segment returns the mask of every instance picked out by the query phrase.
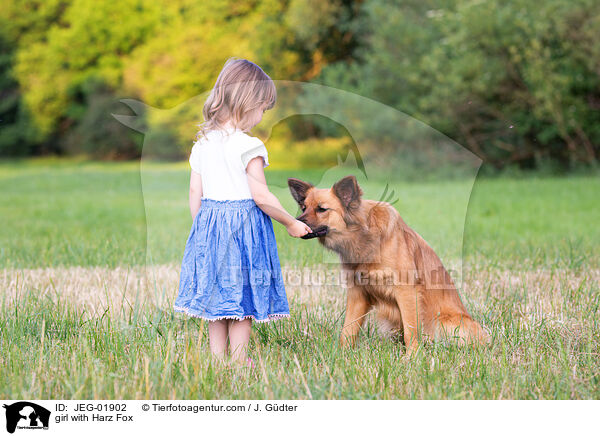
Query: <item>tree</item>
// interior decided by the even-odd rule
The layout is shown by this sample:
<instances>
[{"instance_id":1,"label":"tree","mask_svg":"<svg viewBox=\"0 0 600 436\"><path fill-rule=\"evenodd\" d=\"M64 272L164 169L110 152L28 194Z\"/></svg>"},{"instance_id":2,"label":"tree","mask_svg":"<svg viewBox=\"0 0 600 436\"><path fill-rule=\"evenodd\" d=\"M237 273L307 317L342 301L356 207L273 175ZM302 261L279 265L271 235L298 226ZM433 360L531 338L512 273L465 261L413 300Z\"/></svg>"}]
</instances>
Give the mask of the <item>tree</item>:
<instances>
[{"instance_id":1,"label":"tree","mask_svg":"<svg viewBox=\"0 0 600 436\"><path fill-rule=\"evenodd\" d=\"M389 104L427 123L463 144L487 161L498 167L514 162L524 166L532 166L542 159L555 159L567 164L577 162L596 162L600 145L598 100L600 102L599 51L595 42L600 38L600 4L592 0L550 0L543 2L516 0L508 2L434 1L396 3L388 0L373 0L365 3L359 19L362 36L355 58L359 62L344 62L328 66L319 78L324 84L337 85Z\"/></svg>"},{"instance_id":2,"label":"tree","mask_svg":"<svg viewBox=\"0 0 600 436\"><path fill-rule=\"evenodd\" d=\"M0 12L0 155L26 155L34 151L41 138L40 133L32 120L30 112L24 103L13 68L17 51L21 49L26 50L32 44L36 44L44 39L48 28L52 23L59 22L64 11L70 2L66 0L25 0L18 2L4 2Z\"/></svg>"}]
</instances>

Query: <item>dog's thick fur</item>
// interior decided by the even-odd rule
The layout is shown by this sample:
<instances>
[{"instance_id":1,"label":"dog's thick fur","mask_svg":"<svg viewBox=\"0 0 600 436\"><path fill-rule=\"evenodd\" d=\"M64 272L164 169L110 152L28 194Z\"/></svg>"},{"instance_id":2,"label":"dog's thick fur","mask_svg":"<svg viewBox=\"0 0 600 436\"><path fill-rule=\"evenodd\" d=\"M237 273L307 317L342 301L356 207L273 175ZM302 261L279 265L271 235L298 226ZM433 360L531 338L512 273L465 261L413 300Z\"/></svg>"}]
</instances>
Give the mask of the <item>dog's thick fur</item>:
<instances>
[{"instance_id":1,"label":"dog's thick fur","mask_svg":"<svg viewBox=\"0 0 600 436\"><path fill-rule=\"evenodd\" d=\"M354 345L361 326L367 313L374 307L377 312L377 318L381 325L401 334L409 353L415 350L421 341L427 339L455 338L464 343L483 343L488 341L488 334L467 312L449 275L437 255L421 236L407 226L396 210L388 203L361 199L362 191L353 175L340 180L330 189L318 189L309 183L296 179L287 179L292 195L303 211L298 219L306 223L313 231L326 230L326 235L319 238L320 243L339 254L344 272L352 279L348 286L346 314L341 336L341 345Z\"/></svg>"}]
</instances>

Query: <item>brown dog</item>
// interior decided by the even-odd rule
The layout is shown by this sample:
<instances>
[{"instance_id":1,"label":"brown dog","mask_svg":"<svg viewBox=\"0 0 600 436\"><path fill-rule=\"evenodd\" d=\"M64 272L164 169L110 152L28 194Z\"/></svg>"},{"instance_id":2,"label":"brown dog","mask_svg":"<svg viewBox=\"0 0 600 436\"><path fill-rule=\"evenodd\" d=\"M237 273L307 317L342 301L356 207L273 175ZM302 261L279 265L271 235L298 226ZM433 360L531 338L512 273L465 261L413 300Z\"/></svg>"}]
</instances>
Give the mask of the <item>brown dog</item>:
<instances>
[{"instance_id":1,"label":"brown dog","mask_svg":"<svg viewBox=\"0 0 600 436\"><path fill-rule=\"evenodd\" d=\"M361 199L362 191L353 175L340 180L330 189L318 189L309 183L293 178L287 180L292 195L302 210L299 220L304 222L317 234L321 244L339 254L343 269L350 281L348 287L346 314L341 336L342 345L355 344L357 335L367 313L374 307L377 312L377 318L383 326L403 335L403 339L409 353L415 350L423 339L457 338L462 342L479 343L488 342L488 335L478 323L473 320L462 303L450 276L433 250L420 235L406 225L396 210L388 203Z\"/></svg>"}]
</instances>

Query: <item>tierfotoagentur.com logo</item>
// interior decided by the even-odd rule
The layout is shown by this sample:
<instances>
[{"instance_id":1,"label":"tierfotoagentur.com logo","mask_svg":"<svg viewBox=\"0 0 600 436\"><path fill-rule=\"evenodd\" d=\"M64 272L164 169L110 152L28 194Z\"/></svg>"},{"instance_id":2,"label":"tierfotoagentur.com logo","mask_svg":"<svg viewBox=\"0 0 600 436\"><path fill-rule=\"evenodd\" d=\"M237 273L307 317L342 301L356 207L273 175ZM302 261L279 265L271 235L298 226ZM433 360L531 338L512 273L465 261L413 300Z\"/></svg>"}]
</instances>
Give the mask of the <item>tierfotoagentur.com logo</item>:
<instances>
[{"instance_id":1,"label":"tierfotoagentur.com logo","mask_svg":"<svg viewBox=\"0 0 600 436\"><path fill-rule=\"evenodd\" d=\"M10 405L4 404L3 406L6 410L6 430L10 433L14 433L16 429L42 429L47 430L49 427L50 411L43 407L31 402L21 401Z\"/></svg>"},{"instance_id":2,"label":"tierfotoagentur.com logo","mask_svg":"<svg viewBox=\"0 0 600 436\"><path fill-rule=\"evenodd\" d=\"M440 231L422 226L424 237L433 247L441 247L442 258L456 260L448 274L442 271L425 271L415 278L412 271L403 271L391 276L385 270L368 279L362 276L349 279L353 282L378 281L378 276L384 276L388 282L412 285L417 280L427 283L429 289L442 289L455 285L460 287L462 283L462 260L464 223L474 181L482 161L479 157L440 132L416 119L390 106L348 91L314 83L274 80L277 91L277 104L266 113L261 124L262 140L267 143L276 126L290 118L299 116L320 117L344 129L349 140L348 145L338 151L336 162L329 162L326 170L316 173L309 183L315 188L329 189L344 176L353 175L365 198L375 201L383 207L397 208L407 215L407 222L414 222L414 210L429 210L436 221L460 223ZM159 131L167 128L177 131L184 125L192 132L196 132L199 120L189 115L196 113L196 108L203 106L210 92L206 91L170 109L159 109L133 99L121 100L134 114L112 114L121 123L144 134L140 170L146 222L146 264L155 264L164 249L163 239L164 221L161 211L168 207L164 200L152 194L155 186L161 182L152 164L178 154L177 141L167 140ZM456 186L452 199L453 207L442 209L438 196L416 192L408 185L396 182L396 178L424 177L428 174L434 174L442 168L460 175L462 182ZM381 260L381 242L373 241L367 250L355 252L350 260L354 263L378 264ZM313 260L322 265L342 266L338 254L330 250L314 250ZM268 189L279 199L290 199L290 187L285 183L272 183ZM231 240L222 241L225 252L247 225L243 222L240 227L231 230ZM289 243L293 250L302 251L312 243L298 240ZM301 213L297 204L289 201L288 213L295 216ZM265 271L266 277L249 277L248 280L262 281L271 279ZM238 280L239 271L234 271L226 280ZM294 284L300 281L296 273L290 273ZM220 271L227 268L226 264L217 266Z\"/></svg>"}]
</instances>

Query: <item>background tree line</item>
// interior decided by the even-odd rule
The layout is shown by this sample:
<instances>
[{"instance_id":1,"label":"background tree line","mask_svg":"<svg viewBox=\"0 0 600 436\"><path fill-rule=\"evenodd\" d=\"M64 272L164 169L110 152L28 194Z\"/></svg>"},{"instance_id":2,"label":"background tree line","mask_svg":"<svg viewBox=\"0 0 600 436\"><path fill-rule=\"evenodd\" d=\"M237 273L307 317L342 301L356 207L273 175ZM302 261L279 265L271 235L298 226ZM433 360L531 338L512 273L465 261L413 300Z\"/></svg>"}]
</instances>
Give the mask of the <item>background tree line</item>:
<instances>
[{"instance_id":1,"label":"background tree line","mask_svg":"<svg viewBox=\"0 0 600 436\"><path fill-rule=\"evenodd\" d=\"M565 167L597 163L600 152L600 6L598 0L512 0L508 1L424 0L333 0L329 1L309 0L123 0L119 2L99 2L92 0L5 0L0 11L0 156L21 156L47 154L85 154L95 158L123 159L140 156L141 138L109 115L123 110L119 98L139 98L152 107L169 108L210 89L225 60L230 56L247 57L262 66L273 79L311 81L350 91L383 102L426 123L459 142L499 169L511 163L530 168L548 160ZM290 140L305 140L313 136L340 136L340 128L324 119L297 119L287 122ZM166 127L161 132L167 140L179 143L182 157L191 142L189 137Z\"/></svg>"}]
</instances>

